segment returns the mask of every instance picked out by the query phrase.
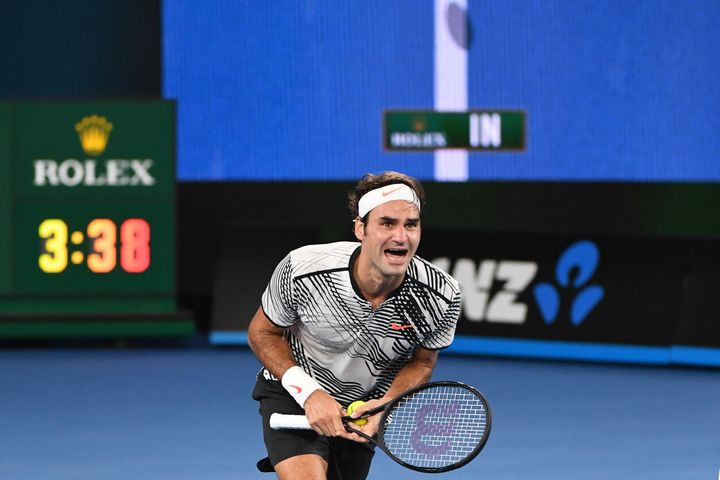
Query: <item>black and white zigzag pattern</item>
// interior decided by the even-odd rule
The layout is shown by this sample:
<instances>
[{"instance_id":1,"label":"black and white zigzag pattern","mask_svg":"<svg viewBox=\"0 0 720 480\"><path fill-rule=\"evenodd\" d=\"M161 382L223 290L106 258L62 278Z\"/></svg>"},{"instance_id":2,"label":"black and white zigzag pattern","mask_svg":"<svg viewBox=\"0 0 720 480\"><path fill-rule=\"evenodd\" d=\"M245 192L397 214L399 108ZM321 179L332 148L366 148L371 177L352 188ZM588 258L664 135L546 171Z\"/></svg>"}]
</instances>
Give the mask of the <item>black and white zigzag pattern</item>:
<instances>
[{"instance_id":1,"label":"black and white zigzag pattern","mask_svg":"<svg viewBox=\"0 0 720 480\"><path fill-rule=\"evenodd\" d=\"M353 242L338 242L332 244L308 246L295 250L285 257L276 268L262 299L263 309L274 324L289 328L289 341L298 364L309 373L332 395L344 405L360 398L378 398L386 392L399 370L405 365L417 345L430 349L443 349L452 342L460 309L460 291L456 281L432 264L418 257L411 262L403 285L373 312L370 303L356 292L350 277L351 259L360 245Z\"/></svg>"}]
</instances>

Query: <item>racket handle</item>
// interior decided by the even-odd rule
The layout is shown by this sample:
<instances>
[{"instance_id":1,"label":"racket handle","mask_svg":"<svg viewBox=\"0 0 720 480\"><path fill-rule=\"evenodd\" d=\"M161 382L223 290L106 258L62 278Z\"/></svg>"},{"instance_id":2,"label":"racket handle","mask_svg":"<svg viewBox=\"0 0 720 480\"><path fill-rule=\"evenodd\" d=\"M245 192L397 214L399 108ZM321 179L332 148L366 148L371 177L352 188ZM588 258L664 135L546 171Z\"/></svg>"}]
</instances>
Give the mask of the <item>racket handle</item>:
<instances>
[{"instance_id":1,"label":"racket handle","mask_svg":"<svg viewBox=\"0 0 720 480\"><path fill-rule=\"evenodd\" d=\"M312 428L309 423L306 416L302 415L296 415L273 413L270 418L270 427L273 429L296 429L311 430Z\"/></svg>"}]
</instances>

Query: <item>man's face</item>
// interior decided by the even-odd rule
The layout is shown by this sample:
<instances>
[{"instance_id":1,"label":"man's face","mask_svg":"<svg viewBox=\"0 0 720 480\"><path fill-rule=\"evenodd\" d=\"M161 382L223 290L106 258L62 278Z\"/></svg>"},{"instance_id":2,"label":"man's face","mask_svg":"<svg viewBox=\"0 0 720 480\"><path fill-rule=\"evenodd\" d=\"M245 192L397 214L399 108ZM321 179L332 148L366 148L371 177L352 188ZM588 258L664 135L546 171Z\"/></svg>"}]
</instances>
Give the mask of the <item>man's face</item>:
<instances>
[{"instance_id":1,"label":"man's face","mask_svg":"<svg viewBox=\"0 0 720 480\"><path fill-rule=\"evenodd\" d=\"M370 265L385 276L392 276L403 275L416 251L421 237L420 216L418 208L412 203L402 200L395 200L380 205L369 212L367 223L356 221L355 226L355 235L362 244L361 254Z\"/></svg>"}]
</instances>

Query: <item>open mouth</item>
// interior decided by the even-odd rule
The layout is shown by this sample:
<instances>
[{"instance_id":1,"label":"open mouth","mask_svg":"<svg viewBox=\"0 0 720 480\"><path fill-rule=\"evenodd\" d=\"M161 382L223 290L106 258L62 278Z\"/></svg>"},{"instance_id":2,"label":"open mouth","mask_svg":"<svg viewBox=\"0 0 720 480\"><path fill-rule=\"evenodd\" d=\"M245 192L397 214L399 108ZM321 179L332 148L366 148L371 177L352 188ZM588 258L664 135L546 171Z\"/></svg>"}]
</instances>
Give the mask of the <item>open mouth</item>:
<instances>
[{"instance_id":1,"label":"open mouth","mask_svg":"<svg viewBox=\"0 0 720 480\"><path fill-rule=\"evenodd\" d=\"M408 250L405 248L389 248L384 250L385 255L391 260L398 261L402 261L406 257Z\"/></svg>"}]
</instances>

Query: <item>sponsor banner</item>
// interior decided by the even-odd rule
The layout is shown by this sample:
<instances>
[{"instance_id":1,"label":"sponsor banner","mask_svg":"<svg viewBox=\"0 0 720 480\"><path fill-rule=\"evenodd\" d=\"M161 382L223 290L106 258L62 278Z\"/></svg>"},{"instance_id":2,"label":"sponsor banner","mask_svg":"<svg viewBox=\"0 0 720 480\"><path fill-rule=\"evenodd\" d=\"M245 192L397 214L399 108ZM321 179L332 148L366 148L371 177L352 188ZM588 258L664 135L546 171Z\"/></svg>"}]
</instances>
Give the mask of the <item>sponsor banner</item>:
<instances>
[{"instance_id":1,"label":"sponsor banner","mask_svg":"<svg viewBox=\"0 0 720 480\"><path fill-rule=\"evenodd\" d=\"M448 353L661 365L673 364L684 365L720 366L720 303L717 293L720 288L720 275L711 268L720 263L720 250L714 242L686 239L526 234L506 234L437 229L425 229L418 254L453 275L460 283L463 299L456 338ZM233 261L228 257L221 260L229 272L245 273L215 279L216 306L210 339L214 345L247 345L247 322L259 301L259 295L277 259L241 255ZM262 275L247 275L247 268L254 263L253 271ZM258 284L251 287L243 277ZM288 237L268 234L267 238Z\"/></svg>"},{"instance_id":2,"label":"sponsor banner","mask_svg":"<svg viewBox=\"0 0 720 480\"><path fill-rule=\"evenodd\" d=\"M67 197L85 197L88 193L132 197L140 195L173 196L175 182L174 163L174 105L169 102L129 101L81 101L77 102L25 102L13 104L13 120L12 131L13 141L14 187L17 195L40 197L58 193Z\"/></svg>"},{"instance_id":3,"label":"sponsor banner","mask_svg":"<svg viewBox=\"0 0 720 480\"><path fill-rule=\"evenodd\" d=\"M155 334L165 329L172 336L178 327L184 332L192 331L192 318L177 311L175 294L175 105L171 101L84 100L80 101L29 101L0 103L0 280L0 337L10 337L78 335ZM88 328L78 326L77 319L88 324Z\"/></svg>"},{"instance_id":4,"label":"sponsor banner","mask_svg":"<svg viewBox=\"0 0 720 480\"><path fill-rule=\"evenodd\" d=\"M162 309L174 310L175 269L174 126L174 106L172 102L130 101L102 101L35 101L11 103L12 122L8 127L13 146L11 158L7 158L11 169L13 213L2 226L12 234L12 267L2 273L7 276L5 292L10 296L1 299L0 312L14 309L20 295L136 295L140 296L155 295L164 299ZM40 307L41 302L35 302L27 307L34 310Z\"/></svg>"},{"instance_id":5,"label":"sponsor banner","mask_svg":"<svg viewBox=\"0 0 720 480\"><path fill-rule=\"evenodd\" d=\"M686 259L679 255L675 242L633 238L588 238L529 235L503 235L469 232L425 230L420 255L449 272L460 282L463 294L462 312L457 334L499 338L531 339L665 346L671 345L681 301L682 269Z\"/></svg>"}]
</instances>

